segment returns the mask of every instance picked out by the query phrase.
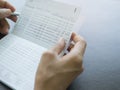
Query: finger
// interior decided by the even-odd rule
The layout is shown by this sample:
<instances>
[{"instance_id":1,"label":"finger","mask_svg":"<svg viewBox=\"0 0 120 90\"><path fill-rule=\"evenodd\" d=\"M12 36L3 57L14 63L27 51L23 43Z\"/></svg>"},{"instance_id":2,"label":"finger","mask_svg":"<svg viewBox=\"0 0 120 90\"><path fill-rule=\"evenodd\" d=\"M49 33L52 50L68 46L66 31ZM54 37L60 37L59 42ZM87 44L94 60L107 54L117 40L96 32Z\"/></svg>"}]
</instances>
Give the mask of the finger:
<instances>
[{"instance_id":1,"label":"finger","mask_svg":"<svg viewBox=\"0 0 120 90\"><path fill-rule=\"evenodd\" d=\"M0 0L0 7L2 8L6 8L11 9L12 12L16 11L15 10L15 9L11 4L4 0Z\"/></svg>"},{"instance_id":2,"label":"finger","mask_svg":"<svg viewBox=\"0 0 120 90\"><path fill-rule=\"evenodd\" d=\"M85 39L84 38L80 36L73 32L71 38L71 40L75 43L76 43L80 41Z\"/></svg>"},{"instance_id":3,"label":"finger","mask_svg":"<svg viewBox=\"0 0 120 90\"><path fill-rule=\"evenodd\" d=\"M83 37L80 36L75 33L72 33L72 38L70 39L74 40L72 41L76 43L76 44L72 51L71 50L71 54L73 52L78 52L78 54L82 54L83 55L85 51L86 46L86 42Z\"/></svg>"},{"instance_id":4,"label":"finger","mask_svg":"<svg viewBox=\"0 0 120 90\"><path fill-rule=\"evenodd\" d=\"M58 40L58 43L50 50L58 54L60 54L63 50L65 46L65 40L63 38L60 38L59 42Z\"/></svg>"},{"instance_id":5,"label":"finger","mask_svg":"<svg viewBox=\"0 0 120 90\"><path fill-rule=\"evenodd\" d=\"M67 70L71 71L78 70L78 72L81 67L82 69L82 64L83 60L82 62L82 57L81 57L78 55L74 53L72 54L68 54L64 56L60 59L63 59L58 61L59 63L59 65L57 66L59 66L65 70L67 69Z\"/></svg>"},{"instance_id":6,"label":"finger","mask_svg":"<svg viewBox=\"0 0 120 90\"><path fill-rule=\"evenodd\" d=\"M18 21L17 20L17 16L9 16L8 18L12 20L14 22Z\"/></svg>"},{"instance_id":7,"label":"finger","mask_svg":"<svg viewBox=\"0 0 120 90\"><path fill-rule=\"evenodd\" d=\"M6 19L1 19L0 22L0 33L3 34L7 34L8 32L8 30L10 27Z\"/></svg>"},{"instance_id":8,"label":"finger","mask_svg":"<svg viewBox=\"0 0 120 90\"><path fill-rule=\"evenodd\" d=\"M11 13L12 13L10 9L0 9L0 18L5 18L11 15Z\"/></svg>"},{"instance_id":9,"label":"finger","mask_svg":"<svg viewBox=\"0 0 120 90\"><path fill-rule=\"evenodd\" d=\"M81 40L82 41L77 42L70 52L72 55L73 53L80 56L83 56L86 48L86 42Z\"/></svg>"},{"instance_id":10,"label":"finger","mask_svg":"<svg viewBox=\"0 0 120 90\"><path fill-rule=\"evenodd\" d=\"M55 53L48 50L49 51L45 51L42 55L40 64L41 62L43 65L50 64L48 63L56 60L56 54Z\"/></svg>"},{"instance_id":11,"label":"finger","mask_svg":"<svg viewBox=\"0 0 120 90\"><path fill-rule=\"evenodd\" d=\"M70 63L74 63L75 62L76 63L75 66L78 62L78 65L81 64L81 61L83 57L86 47L86 43L84 39L82 39L79 37L78 39L77 37L77 41L76 39L73 41L76 41L76 44L75 45L71 51L66 55L62 57L63 61L67 62L66 63L66 64Z\"/></svg>"}]
</instances>

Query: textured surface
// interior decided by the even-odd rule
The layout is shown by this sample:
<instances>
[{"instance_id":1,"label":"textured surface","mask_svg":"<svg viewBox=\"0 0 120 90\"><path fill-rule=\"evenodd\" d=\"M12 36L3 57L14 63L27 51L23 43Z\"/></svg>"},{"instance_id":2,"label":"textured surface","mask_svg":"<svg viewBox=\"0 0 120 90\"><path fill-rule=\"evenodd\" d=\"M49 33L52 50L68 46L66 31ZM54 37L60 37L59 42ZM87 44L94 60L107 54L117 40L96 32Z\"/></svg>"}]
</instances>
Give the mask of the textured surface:
<instances>
[{"instance_id":1,"label":"textured surface","mask_svg":"<svg viewBox=\"0 0 120 90\"><path fill-rule=\"evenodd\" d=\"M73 3L81 6L82 8L81 15L84 16L84 22L79 32L86 40L88 44L84 59L84 64L85 70L82 75L79 76L72 84L68 89L69 90L120 90L120 46L120 4L120 0L59 0L61 1ZM22 0L21 1L17 0L13 1L14 0L7 0L11 2L19 9L20 5L21 4L17 2L22 2ZM6 90L1 88L0 90ZM18 3L18 7L17 5Z\"/></svg>"}]
</instances>

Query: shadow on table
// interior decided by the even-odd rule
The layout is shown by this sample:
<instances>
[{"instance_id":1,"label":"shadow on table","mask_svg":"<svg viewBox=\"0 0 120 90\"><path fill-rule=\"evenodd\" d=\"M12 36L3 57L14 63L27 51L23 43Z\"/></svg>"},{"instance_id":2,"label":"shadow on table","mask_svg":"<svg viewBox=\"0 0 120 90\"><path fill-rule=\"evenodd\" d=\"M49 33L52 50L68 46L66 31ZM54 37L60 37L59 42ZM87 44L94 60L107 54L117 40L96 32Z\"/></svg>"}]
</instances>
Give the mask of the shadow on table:
<instances>
[{"instance_id":1,"label":"shadow on table","mask_svg":"<svg viewBox=\"0 0 120 90\"><path fill-rule=\"evenodd\" d=\"M4 37L6 35L4 35L0 33L0 39Z\"/></svg>"},{"instance_id":2,"label":"shadow on table","mask_svg":"<svg viewBox=\"0 0 120 90\"><path fill-rule=\"evenodd\" d=\"M4 84L0 82L0 90L13 90L11 89L7 86Z\"/></svg>"}]
</instances>

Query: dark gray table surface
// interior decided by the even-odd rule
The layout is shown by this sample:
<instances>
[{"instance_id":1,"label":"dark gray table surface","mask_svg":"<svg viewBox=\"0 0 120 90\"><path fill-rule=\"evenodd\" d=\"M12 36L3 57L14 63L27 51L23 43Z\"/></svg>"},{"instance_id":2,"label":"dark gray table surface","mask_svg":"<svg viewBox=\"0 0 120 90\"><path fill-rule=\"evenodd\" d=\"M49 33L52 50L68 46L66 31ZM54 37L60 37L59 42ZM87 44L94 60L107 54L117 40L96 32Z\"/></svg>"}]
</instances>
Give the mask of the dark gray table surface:
<instances>
[{"instance_id":1,"label":"dark gray table surface","mask_svg":"<svg viewBox=\"0 0 120 90\"><path fill-rule=\"evenodd\" d=\"M82 8L81 15L85 17L85 19L84 23L81 28L79 34L83 36L86 40L88 45L87 46L87 47L84 59L84 67L85 69L83 73L76 79L73 82L68 89L69 90L120 90L120 0L81 0L84 3L80 4L82 5ZM76 2L77 3L82 3L78 0L75 0ZM1 89L1 84L0 86L0 90L6 90L2 88ZM69 0L71 1L74 3L74 0L73 0ZM68 0L64 0L67 1L69 1Z\"/></svg>"},{"instance_id":2,"label":"dark gray table surface","mask_svg":"<svg viewBox=\"0 0 120 90\"><path fill-rule=\"evenodd\" d=\"M82 75L79 76L72 84L69 88L69 90L120 90L120 0L87 0L85 8L84 7L82 15L87 17L85 22L81 28L80 33L86 40L88 44L86 52L84 59L84 67L85 69Z\"/></svg>"}]
</instances>

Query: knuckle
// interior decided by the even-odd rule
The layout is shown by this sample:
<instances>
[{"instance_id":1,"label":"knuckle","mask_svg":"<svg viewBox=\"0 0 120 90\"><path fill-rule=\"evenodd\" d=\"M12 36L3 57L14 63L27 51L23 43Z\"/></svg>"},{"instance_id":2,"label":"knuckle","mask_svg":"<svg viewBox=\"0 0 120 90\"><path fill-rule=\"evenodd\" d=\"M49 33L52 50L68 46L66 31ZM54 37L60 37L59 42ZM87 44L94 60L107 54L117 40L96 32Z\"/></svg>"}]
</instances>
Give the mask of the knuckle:
<instances>
[{"instance_id":1,"label":"knuckle","mask_svg":"<svg viewBox=\"0 0 120 90\"><path fill-rule=\"evenodd\" d=\"M82 67L80 67L79 71L81 74L84 70L84 68Z\"/></svg>"},{"instance_id":2,"label":"knuckle","mask_svg":"<svg viewBox=\"0 0 120 90\"><path fill-rule=\"evenodd\" d=\"M85 70L84 69L83 65L82 65L78 67L79 69L80 74L81 73Z\"/></svg>"},{"instance_id":3,"label":"knuckle","mask_svg":"<svg viewBox=\"0 0 120 90\"><path fill-rule=\"evenodd\" d=\"M55 56L55 55L56 54L51 51L48 51L44 52L42 56L44 57L48 57L51 58Z\"/></svg>"},{"instance_id":4,"label":"knuckle","mask_svg":"<svg viewBox=\"0 0 120 90\"><path fill-rule=\"evenodd\" d=\"M64 45L64 43L59 43L59 41L56 45L57 49L63 49Z\"/></svg>"},{"instance_id":5,"label":"knuckle","mask_svg":"<svg viewBox=\"0 0 120 90\"><path fill-rule=\"evenodd\" d=\"M87 46L87 43L85 39L83 38L81 38L81 42L86 46Z\"/></svg>"},{"instance_id":6,"label":"knuckle","mask_svg":"<svg viewBox=\"0 0 120 90\"><path fill-rule=\"evenodd\" d=\"M79 61L83 59L82 55L77 55L76 53L75 57L77 57L75 59Z\"/></svg>"},{"instance_id":7,"label":"knuckle","mask_svg":"<svg viewBox=\"0 0 120 90\"><path fill-rule=\"evenodd\" d=\"M75 65L80 66L81 66L83 62L82 58L83 60L82 56L75 55L74 57L74 61L73 59Z\"/></svg>"}]
</instances>

